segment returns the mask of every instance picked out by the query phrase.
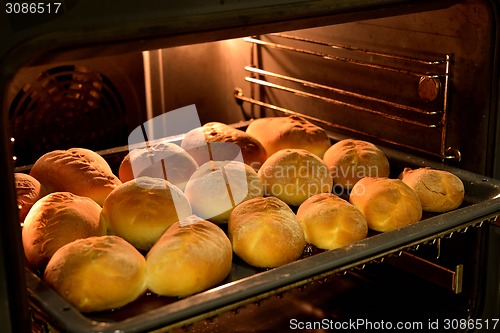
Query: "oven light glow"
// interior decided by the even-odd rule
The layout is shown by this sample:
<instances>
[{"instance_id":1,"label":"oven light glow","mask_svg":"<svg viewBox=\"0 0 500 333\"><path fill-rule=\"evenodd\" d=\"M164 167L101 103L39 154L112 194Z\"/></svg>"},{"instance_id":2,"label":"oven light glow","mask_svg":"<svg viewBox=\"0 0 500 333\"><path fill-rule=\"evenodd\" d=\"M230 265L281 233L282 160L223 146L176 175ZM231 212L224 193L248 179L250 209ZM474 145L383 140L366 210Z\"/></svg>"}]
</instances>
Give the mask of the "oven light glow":
<instances>
[{"instance_id":1,"label":"oven light glow","mask_svg":"<svg viewBox=\"0 0 500 333\"><path fill-rule=\"evenodd\" d=\"M236 281L233 281L217 287L210 289L204 292L207 293L212 293L226 288L237 283Z\"/></svg>"},{"instance_id":2,"label":"oven light glow","mask_svg":"<svg viewBox=\"0 0 500 333\"><path fill-rule=\"evenodd\" d=\"M144 51L143 55L144 77L145 81L146 107L147 119L152 119L154 114L152 97L153 93L152 88L153 86L151 81L152 79L152 70L158 71L157 70L162 68L161 63L161 50L155 50L153 51ZM159 92L163 92L162 86ZM150 66L154 65L153 70ZM160 85L162 82L161 77L160 79ZM158 74L162 76L162 72Z\"/></svg>"}]
</instances>

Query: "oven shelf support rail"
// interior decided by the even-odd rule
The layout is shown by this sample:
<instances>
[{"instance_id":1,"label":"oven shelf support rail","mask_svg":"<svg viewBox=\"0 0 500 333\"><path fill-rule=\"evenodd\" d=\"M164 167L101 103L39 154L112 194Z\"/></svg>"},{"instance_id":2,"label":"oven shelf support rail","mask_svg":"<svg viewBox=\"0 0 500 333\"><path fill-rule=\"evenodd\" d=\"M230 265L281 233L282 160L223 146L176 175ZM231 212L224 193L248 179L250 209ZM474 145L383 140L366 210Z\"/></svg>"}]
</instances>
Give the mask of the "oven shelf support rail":
<instances>
[{"instance_id":1,"label":"oven shelf support rail","mask_svg":"<svg viewBox=\"0 0 500 333\"><path fill-rule=\"evenodd\" d=\"M457 148L447 147L442 154L422 149L418 147L407 145L403 143L385 138L378 137L367 132L362 131L347 127L315 117L275 105L257 100L253 98L245 96L243 90L237 86L234 91L234 96L239 104L248 103L282 113L286 115L296 115L316 123L322 124L332 128L371 138L393 145L436 157L445 160L449 160L460 161L461 159L460 151Z\"/></svg>"},{"instance_id":2,"label":"oven shelf support rail","mask_svg":"<svg viewBox=\"0 0 500 333\"><path fill-rule=\"evenodd\" d=\"M236 101L241 105L245 102L261 108L275 111L287 115L299 115L312 121L349 133L363 136L438 158L442 160L461 161L461 154L459 149L447 146L447 123L448 101L452 60L449 54L435 56L429 59L419 58L328 42L280 33L257 37L246 37L245 41L252 44L251 65L244 68L248 74L244 80L250 84L250 97L244 95L242 89L236 87L235 94ZM419 99L415 105L394 101L386 97L379 97L299 77L293 74L285 73L264 69L263 63L256 54L262 54L262 50L272 50L315 57L325 61L341 62L368 71L380 72L384 75L391 72L395 75L417 79L417 84ZM277 102L269 102L267 96L275 91L334 106L331 112L342 113L344 117L355 119L360 112L383 120L388 124L394 122L410 131L420 128L435 134L439 147L422 148L412 143L403 143L393 138L338 122L321 119L326 117L313 116L297 110L291 110ZM334 55L339 50L342 55ZM251 111L251 117L255 117L255 113ZM258 90L261 97L256 98Z\"/></svg>"}]
</instances>

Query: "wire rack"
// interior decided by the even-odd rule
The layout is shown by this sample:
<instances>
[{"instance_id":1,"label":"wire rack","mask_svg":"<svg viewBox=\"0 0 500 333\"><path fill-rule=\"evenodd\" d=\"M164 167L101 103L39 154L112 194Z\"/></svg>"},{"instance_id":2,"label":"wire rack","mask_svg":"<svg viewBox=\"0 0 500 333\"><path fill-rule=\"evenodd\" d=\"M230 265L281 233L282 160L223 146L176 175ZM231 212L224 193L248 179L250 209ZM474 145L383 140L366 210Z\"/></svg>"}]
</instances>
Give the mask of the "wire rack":
<instances>
[{"instance_id":1,"label":"wire rack","mask_svg":"<svg viewBox=\"0 0 500 333\"><path fill-rule=\"evenodd\" d=\"M249 103L251 107L249 118L258 118L255 107L260 107L260 114L265 114L265 109L284 114L298 114L312 121L337 131L405 148L444 160L460 161L461 155L458 149L447 146L447 120L452 58L449 54L415 57L332 43L306 37L280 33L257 37L249 37L244 40L253 45L251 65L245 67L246 80L250 85L249 97L239 88L235 88L235 97L240 104ZM267 65L282 56L283 66ZM345 76L344 81L323 78L328 75L332 77ZM304 104L306 109L324 110L316 113L304 111ZM339 66L343 66L348 73L342 73ZM287 64L296 62L303 64L292 66ZM311 70L304 69L310 65Z\"/></svg>"}]
</instances>

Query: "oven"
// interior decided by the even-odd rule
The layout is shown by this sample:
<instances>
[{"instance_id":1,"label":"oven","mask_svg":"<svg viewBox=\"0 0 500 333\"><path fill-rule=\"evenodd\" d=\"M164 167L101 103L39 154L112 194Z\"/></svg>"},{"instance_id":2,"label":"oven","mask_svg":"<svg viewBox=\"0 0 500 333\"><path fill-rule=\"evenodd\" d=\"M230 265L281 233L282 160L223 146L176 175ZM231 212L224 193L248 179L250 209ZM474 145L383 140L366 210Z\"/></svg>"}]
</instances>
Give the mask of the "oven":
<instances>
[{"instance_id":1,"label":"oven","mask_svg":"<svg viewBox=\"0 0 500 333\"><path fill-rule=\"evenodd\" d=\"M3 332L172 332L363 331L386 329L471 331L492 332L500 330L500 223L500 130L499 5L497 0L415 1L399 0L347 1L313 0L234 1L134 2L64 1L7 1L1 14L0 77L2 116L0 175L2 179L0 265L1 287L0 324ZM194 107L200 124L217 120L243 130L256 118L298 115L325 129L333 143L349 137L373 142L389 157L394 178L405 167L429 167L450 171L463 180L466 196L461 208L445 213L424 215L422 221L394 231L370 235L365 240L334 250L324 252L307 245L300 260L274 269L257 269L235 260L229 277L216 287L185 298L159 297L150 293L118 310L81 314L25 266L13 173L27 172L39 156L51 150L84 147L102 154L115 172L129 148L129 134L143 124L187 106ZM169 130L157 136L181 136L185 130Z\"/></svg>"}]
</instances>

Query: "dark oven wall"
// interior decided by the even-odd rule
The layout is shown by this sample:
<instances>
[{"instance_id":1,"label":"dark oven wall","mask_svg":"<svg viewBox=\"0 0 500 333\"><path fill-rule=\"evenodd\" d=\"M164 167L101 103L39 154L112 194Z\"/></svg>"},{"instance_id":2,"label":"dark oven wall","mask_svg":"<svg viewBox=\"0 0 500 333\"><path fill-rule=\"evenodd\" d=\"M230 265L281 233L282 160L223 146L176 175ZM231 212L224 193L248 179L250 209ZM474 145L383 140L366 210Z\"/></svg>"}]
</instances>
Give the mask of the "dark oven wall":
<instances>
[{"instance_id":1,"label":"dark oven wall","mask_svg":"<svg viewBox=\"0 0 500 333\"><path fill-rule=\"evenodd\" d=\"M164 97L153 94L153 116L157 115L164 111L168 111L188 105L195 104L202 124L211 121L218 121L228 123L236 123L245 119L233 95L235 87L245 86L245 66L249 65L252 46L241 39L231 39L223 41L170 48L164 49L152 54L155 59L159 59L161 66L152 70L152 81L157 83L162 81L165 93ZM160 78L160 70L163 79ZM165 106L162 110L162 102Z\"/></svg>"},{"instance_id":2,"label":"dark oven wall","mask_svg":"<svg viewBox=\"0 0 500 333\"><path fill-rule=\"evenodd\" d=\"M437 160L449 159L449 163L477 173L493 175L492 162L487 155L492 143L489 138L495 133L488 126L491 119L491 93L489 89L493 73L493 32L494 20L489 11L489 5L482 1L471 0L437 11L363 21L257 37L256 41L240 39L166 49L162 50L163 76L165 87L165 111L191 104L196 104L202 122L217 121L232 123L255 117L284 114L245 103L243 112L234 101L234 87L241 87L244 95L288 110L326 121L321 125L333 124L332 132L349 136L359 136L383 144L396 144L399 148ZM297 80L316 83L320 88L312 87ZM294 90L302 91L314 97L297 94ZM279 87L268 87L269 82Z\"/></svg>"}]
</instances>

